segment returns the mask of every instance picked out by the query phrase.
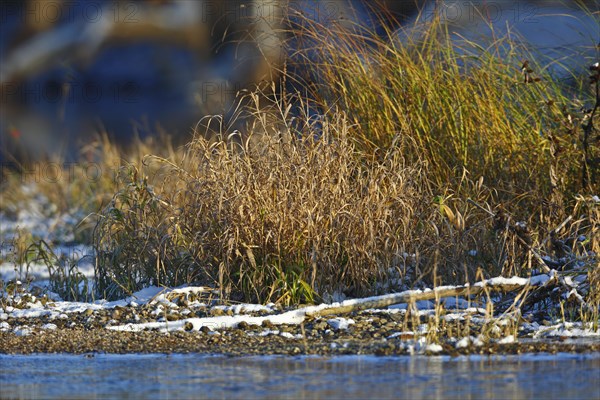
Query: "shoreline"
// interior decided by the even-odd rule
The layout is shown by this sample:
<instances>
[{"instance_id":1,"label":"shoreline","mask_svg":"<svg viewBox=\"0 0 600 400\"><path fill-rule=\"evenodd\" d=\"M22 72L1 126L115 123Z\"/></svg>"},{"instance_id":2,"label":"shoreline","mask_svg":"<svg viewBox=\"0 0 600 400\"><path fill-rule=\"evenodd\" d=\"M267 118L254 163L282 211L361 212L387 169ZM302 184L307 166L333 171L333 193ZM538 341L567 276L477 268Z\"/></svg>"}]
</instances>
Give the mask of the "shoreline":
<instances>
[{"instance_id":1,"label":"shoreline","mask_svg":"<svg viewBox=\"0 0 600 400\"><path fill-rule=\"evenodd\" d=\"M450 297L440 298L436 301L415 301L411 296L430 296L457 290L444 287L427 291L410 291L376 297L348 300L337 303L291 308L273 304L229 304L216 297L214 288L186 287L171 289L148 287L125 299L111 302L97 301L93 303L67 302L46 294L38 297L27 291L6 295L0 301L0 354L71 353L77 354L96 353L130 354L135 353L185 353L218 354L234 356L286 354L291 355L359 355L364 354L388 356L417 354L454 356L471 354L574 353L600 352L600 332L593 322L568 322L549 313L539 311L490 313L489 307L475 299L467 301ZM396 302L399 298L410 303Z\"/></svg>"},{"instance_id":2,"label":"shoreline","mask_svg":"<svg viewBox=\"0 0 600 400\"><path fill-rule=\"evenodd\" d=\"M276 306L241 305L227 306L172 308L167 312L162 311L161 303L150 302L140 306L117 306L113 308L85 309L58 314L49 311L47 305L40 309L12 309L13 313L0 313L0 354L30 354L53 353L88 354L98 353L117 354L179 353L216 354L228 356L269 355L367 355L390 356L413 355L443 355L456 356L472 354L490 355L499 354L548 353L583 353L600 352L600 334L578 323L559 323L554 325L548 320L528 322L523 319L517 322L510 318L487 319L481 309L457 310L440 314L439 310L423 310L412 312L402 309L366 310L334 315L306 317L301 323L289 322L277 323L277 318L282 315ZM233 325L209 323L205 322L199 327L197 321L218 321L238 321ZM66 303L76 307L79 303ZM254 320L261 323L247 323Z\"/></svg>"},{"instance_id":3,"label":"shoreline","mask_svg":"<svg viewBox=\"0 0 600 400\"><path fill-rule=\"evenodd\" d=\"M320 356L351 355L400 356L413 355L448 355L453 357L467 355L505 355L547 353L589 353L600 352L600 341L581 342L577 340L548 339L533 341L528 340L503 344L495 342L458 348L450 342L444 341L436 351L431 351L424 347L419 348L418 342L400 339L362 339L349 334L328 338L291 340L280 335L256 336L242 336L240 329L217 335L211 335L200 332L177 332L165 333L149 331L137 332L117 332L105 330L87 330L77 328L33 333L24 337L4 332L0 333L0 354L11 355L62 354L194 354L233 356L299 355L316 355Z\"/></svg>"}]
</instances>

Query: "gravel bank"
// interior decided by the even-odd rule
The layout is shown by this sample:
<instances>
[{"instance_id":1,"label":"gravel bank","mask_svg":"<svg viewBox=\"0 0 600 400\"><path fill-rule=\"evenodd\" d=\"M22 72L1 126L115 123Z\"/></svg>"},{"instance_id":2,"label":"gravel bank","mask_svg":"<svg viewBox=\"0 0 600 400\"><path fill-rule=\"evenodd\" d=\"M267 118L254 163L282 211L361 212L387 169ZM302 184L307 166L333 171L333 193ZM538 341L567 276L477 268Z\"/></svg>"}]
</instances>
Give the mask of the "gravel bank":
<instances>
[{"instance_id":1,"label":"gravel bank","mask_svg":"<svg viewBox=\"0 0 600 400\"><path fill-rule=\"evenodd\" d=\"M146 330L138 332L116 331L104 328L102 315L98 315L94 322L88 322L91 316L84 312L67 318L50 321L45 318L21 318L4 321L4 327L12 326L0 333L0 353L19 354L46 353L204 353L232 355L303 354L328 355L354 354L397 355L415 354L516 354L530 352L591 352L600 351L600 339L574 340L567 337L546 338L538 340L528 338L524 333L521 338L508 339L504 337L484 339L475 323L448 324L445 330L434 336L420 325L415 327L415 331L424 330L420 335L409 331L403 313L384 314L360 313L353 315L327 319L314 318L301 325L286 325L272 326L268 321L259 326L240 323L237 328L214 331L204 328L199 331L189 331L161 332L157 330ZM471 335L460 334L459 329L470 329ZM355 321L346 326L341 322Z\"/></svg>"},{"instance_id":2,"label":"gravel bank","mask_svg":"<svg viewBox=\"0 0 600 400\"><path fill-rule=\"evenodd\" d=\"M23 291L0 298L0 353L20 354L41 353L202 353L234 355L301 354L329 355L348 354L400 355L409 354L515 354L529 352L585 352L600 351L600 334L589 324L563 322L553 319L546 312L504 314L491 318L488 311L476 303L456 302L453 307L445 303L431 309L431 303L423 302L420 309L399 304L383 309L369 309L324 316L320 314L297 317L298 309L283 309L280 305L223 304L212 289L190 287L171 290L152 288L142 290L133 297L111 303L103 301L92 303L65 302L47 295Z\"/></svg>"}]
</instances>

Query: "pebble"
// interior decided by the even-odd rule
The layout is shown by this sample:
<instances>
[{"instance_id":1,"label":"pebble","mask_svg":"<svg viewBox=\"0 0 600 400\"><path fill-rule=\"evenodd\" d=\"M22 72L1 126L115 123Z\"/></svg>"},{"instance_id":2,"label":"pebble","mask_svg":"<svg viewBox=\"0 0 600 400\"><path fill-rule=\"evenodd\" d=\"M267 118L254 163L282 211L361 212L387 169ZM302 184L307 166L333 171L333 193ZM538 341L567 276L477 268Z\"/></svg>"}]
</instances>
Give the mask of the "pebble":
<instances>
[{"instance_id":1,"label":"pebble","mask_svg":"<svg viewBox=\"0 0 600 400\"><path fill-rule=\"evenodd\" d=\"M273 328L274 326L272 322L269 320L267 319L262 321L261 326L265 328Z\"/></svg>"},{"instance_id":2,"label":"pebble","mask_svg":"<svg viewBox=\"0 0 600 400\"><path fill-rule=\"evenodd\" d=\"M213 316L221 316L225 315L224 311L222 309L218 308L212 308L210 314Z\"/></svg>"},{"instance_id":3,"label":"pebble","mask_svg":"<svg viewBox=\"0 0 600 400\"><path fill-rule=\"evenodd\" d=\"M237 328L241 330L245 330L248 329L249 325L246 321L242 321L238 323Z\"/></svg>"}]
</instances>

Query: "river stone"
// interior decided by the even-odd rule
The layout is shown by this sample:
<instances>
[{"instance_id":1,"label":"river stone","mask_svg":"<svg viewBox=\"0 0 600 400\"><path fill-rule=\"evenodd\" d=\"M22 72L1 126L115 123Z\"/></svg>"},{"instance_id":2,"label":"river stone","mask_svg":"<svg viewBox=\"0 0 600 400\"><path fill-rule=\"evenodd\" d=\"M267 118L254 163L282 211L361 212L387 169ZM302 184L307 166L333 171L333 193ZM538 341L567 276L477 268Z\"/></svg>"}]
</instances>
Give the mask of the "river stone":
<instances>
[{"instance_id":1,"label":"river stone","mask_svg":"<svg viewBox=\"0 0 600 400\"><path fill-rule=\"evenodd\" d=\"M402 314L398 312L399 313L396 313L390 314L390 318L394 321L397 322L403 322L404 318Z\"/></svg>"},{"instance_id":2,"label":"river stone","mask_svg":"<svg viewBox=\"0 0 600 400\"><path fill-rule=\"evenodd\" d=\"M237 328L241 330L245 330L249 328L249 324L246 321L242 321L238 323Z\"/></svg>"},{"instance_id":3,"label":"river stone","mask_svg":"<svg viewBox=\"0 0 600 400\"><path fill-rule=\"evenodd\" d=\"M211 330L208 326L204 325L205 326L201 326L199 330L201 330L199 331L206 334L210 332L211 332Z\"/></svg>"},{"instance_id":4,"label":"river stone","mask_svg":"<svg viewBox=\"0 0 600 400\"><path fill-rule=\"evenodd\" d=\"M213 316L221 316L225 315L224 311L222 309L218 308L214 308L210 310L210 314Z\"/></svg>"},{"instance_id":5,"label":"river stone","mask_svg":"<svg viewBox=\"0 0 600 400\"><path fill-rule=\"evenodd\" d=\"M328 326L327 322L323 320L319 320L313 324L313 329L319 330L323 330L327 328Z\"/></svg>"}]
</instances>

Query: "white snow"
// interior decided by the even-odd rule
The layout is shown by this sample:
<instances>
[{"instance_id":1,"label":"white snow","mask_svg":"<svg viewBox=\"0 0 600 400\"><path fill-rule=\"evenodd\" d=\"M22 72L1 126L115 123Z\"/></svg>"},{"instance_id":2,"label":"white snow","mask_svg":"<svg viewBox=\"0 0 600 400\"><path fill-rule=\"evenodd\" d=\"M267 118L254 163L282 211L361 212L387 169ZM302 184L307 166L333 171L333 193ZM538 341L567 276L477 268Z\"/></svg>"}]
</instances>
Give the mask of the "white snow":
<instances>
[{"instance_id":1,"label":"white snow","mask_svg":"<svg viewBox=\"0 0 600 400\"><path fill-rule=\"evenodd\" d=\"M433 343L426 345L425 350L432 353L437 353L443 351L443 347L441 345Z\"/></svg>"},{"instance_id":2,"label":"white snow","mask_svg":"<svg viewBox=\"0 0 600 400\"><path fill-rule=\"evenodd\" d=\"M342 318L338 318L328 319L327 322L332 329L337 330L344 330L348 329L350 325L355 324L355 320L351 319Z\"/></svg>"},{"instance_id":3,"label":"white snow","mask_svg":"<svg viewBox=\"0 0 600 400\"><path fill-rule=\"evenodd\" d=\"M141 331L147 329L155 329L166 332L171 331L184 330L186 324L192 324L192 329L197 331L205 326L212 330L235 328L242 320L250 325L261 325L263 321L268 320L274 325L280 325L284 324L295 325L299 324L303 322L306 314L306 309L300 309L286 312L281 314L257 317L244 315L208 317L204 318L192 318L169 322L156 322L137 324L128 324L108 327L110 329L120 331Z\"/></svg>"},{"instance_id":4,"label":"white snow","mask_svg":"<svg viewBox=\"0 0 600 400\"><path fill-rule=\"evenodd\" d=\"M275 330L268 329L264 330L259 333L258 332L258 336L265 337L263 336L275 335L279 335L280 331L279 330Z\"/></svg>"},{"instance_id":5,"label":"white snow","mask_svg":"<svg viewBox=\"0 0 600 400\"><path fill-rule=\"evenodd\" d=\"M24 327L19 327L14 329L13 332L16 336L28 336L31 334L31 330L27 327L26 326Z\"/></svg>"},{"instance_id":6,"label":"white snow","mask_svg":"<svg viewBox=\"0 0 600 400\"><path fill-rule=\"evenodd\" d=\"M530 278L530 284L534 286L540 286L546 284L551 278L552 277L546 274L540 274L542 275L537 275Z\"/></svg>"},{"instance_id":7,"label":"white snow","mask_svg":"<svg viewBox=\"0 0 600 400\"><path fill-rule=\"evenodd\" d=\"M280 335L281 336L285 338L292 339L297 339L302 338L302 335L293 335L292 333L286 332L281 332Z\"/></svg>"},{"instance_id":8,"label":"white snow","mask_svg":"<svg viewBox=\"0 0 600 400\"><path fill-rule=\"evenodd\" d=\"M426 300L422 300L420 301L416 301L415 304L417 310L429 310L434 309L435 305L432 301ZM408 303L398 303L400 304L395 304L388 307L390 309L394 309L405 310L409 307Z\"/></svg>"},{"instance_id":9,"label":"white snow","mask_svg":"<svg viewBox=\"0 0 600 400\"><path fill-rule=\"evenodd\" d=\"M502 344L508 344L516 342L516 340L514 336L512 335L510 335L503 338L499 339L497 343Z\"/></svg>"},{"instance_id":10,"label":"white snow","mask_svg":"<svg viewBox=\"0 0 600 400\"><path fill-rule=\"evenodd\" d=\"M533 338L565 337L576 337L580 338L591 337L600 337L600 330L594 330L591 323L585 325L580 322L566 322L546 327L542 327L534 333Z\"/></svg>"},{"instance_id":11,"label":"white snow","mask_svg":"<svg viewBox=\"0 0 600 400\"><path fill-rule=\"evenodd\" d=\"M470 346L471 345L477 347L483 346L483 342L478 338L480 337L467 336L469 337L464 337L457 341L455 345L456 348L465 348Z\"/></svg>"},{"instance_id":12,"label":"white snow","mask_svg":"<svg viewBox=\"0 0 600 400\"><path fill-rule=\"evenodd\" d=\"M278 307L273 304L262 305L252 304L219 305L211 308L233 315L214 316L203 318L192 317L169 322L163 318L169 309L179 309L179 313L182 317L195 315L188 306L180 308L176 299L193 295L216 294L215 289L203 287L181 287L172 289L157 287L147 287L124 299L115 301L98 300L92 303L56 301L49 300L44 304L34 296L14 296L13 300L20 299L29 301L16 307L7 305L0 309L0 331L12 331L18 335L30 335L33 328L25 326L14 328L7 322L10 318L29 318L46 317L50 320L57 319L69 319L68 314L130 306L155 305L153 314L160 319L156 322L119 324L116 320L111 320L106 328L117 331L140 331L148 329L166 332L188 330L198 331L203 327L208 327L215 335L217 330L237 327L239 323L243 321L250 325L259 325L268 320L273 326L302 324L307 316L317 316L322 312L333 307L347 307L359 305L376 300L396 300L400 296L410 296L414 294L451 290L460 286L447 286L434 289L410 290L395 294L357 299L349 299L338 303L315 305L276 314ZM580 323L565 323L547 327L534 323L529 324L524 322L519 329L534 334L533 338L556 337L600 337L600 332L592 330L592 326L584 326ZM448 297L440 299L445 308L454 312L443 312L445 321L462 320L468 317L475 323L484 323L489 321L484 305L458 297ZM427 324L422 324L412 332L395 332L386 339L401 337L402 346L410 352L419 353L428 352L433 353L441 351L440 345L428 344L423 338L404 340L409 337L425 336L430 328ZM557 276L556 270L549 273L533 277L529 279L517 277L508 278L498 277L479 282L474 286L491 285L543 285ZM336 317L327 319L330 335L336 331L348 329L355 321L349 318ZM385 309L369 309L360 313L383 314L406 313L407 303L391 305ZM434 315L436 311L434 301L415 301L419 315ZM459 339L455 344L457 348L483 345L481 338L472 336ZM295 335L275 329L258 332L259 335L277 335L290 339L301 339L302 335ZM499 339L498 343L511 343L517 340L513 335ZM40 327L44 330L57 329L56 324L48 323ZM582 297L574 288L568 295ZM566 279L566 283L576 286L577 282ZM261 313L269 315L255 316L247 313ZM246 332L247 335L256 335L256 332ZM509 320L498 320L499 325ZM194 300L195 305L204 304ZM58 298L50 295L52 299Z\"/></svg>"},{"instance_id":13,"label":"white snow","mask_svg":"<svg viewBox=\"0 0 600 400\"><path fill-rule=\"evenodd\" d=\"M427 339L424 337L420 337L416 340L410 340L406 342L402 342L404 349L408 351L410 355L417 354L421 354L425 351L426 351L429 344L427 343Z\"/></svg>"},{"instance_id":14,"label":"white snow","mask_svg":"<svg viewBox=\"0 0 600 400\"><path fill-rule=\"evenodd\" d=\"M471 307L474 302L472 301L468 301L461 297L460 298L452 297L446 297L441 299L442 304L448 309L465 309Z\"/></svg>"},{"instance_id":15,"label":"white snow","mask_svg":"<svg viewBox=\"0 0 600 400\"><path fill-rule=\"evenodd\" d=\"M515 285L524 286L529 283L529 279L516 276L510 278L498 277L488 279L481 282L477 282L474 286L477 287L486 286L484 285L490 286Z\"/></svg>"},{"instance_id":16,"label":"white snow","mask_svg":"<svg viewBox=\"0 0 600 400\"><path fill-rule=\"evenodd\" d=\"M396 332L390 335L386 338L387 340L392 339L398 337L414 337L415 333L411 331L404 331L400 332Z\"/></svg>"}]
</instances>

